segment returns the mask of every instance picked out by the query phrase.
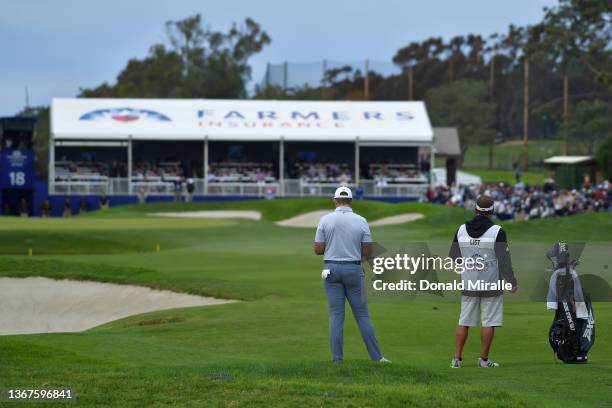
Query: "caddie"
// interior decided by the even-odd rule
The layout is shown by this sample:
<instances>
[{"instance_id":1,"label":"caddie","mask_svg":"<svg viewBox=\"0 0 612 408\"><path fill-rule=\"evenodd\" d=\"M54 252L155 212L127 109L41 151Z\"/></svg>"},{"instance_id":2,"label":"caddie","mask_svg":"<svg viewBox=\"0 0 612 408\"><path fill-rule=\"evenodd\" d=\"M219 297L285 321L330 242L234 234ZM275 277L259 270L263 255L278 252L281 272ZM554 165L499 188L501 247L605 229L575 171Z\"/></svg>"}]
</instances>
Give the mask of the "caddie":
<instances>
[{"instance_id":1,"label":"caddie","mask_svg":"<svg viewBox=\"0 0 612 408\"><path fill-rule=\"evenodd\" d=\"M324 267L322 274L323 282L328 301L329 315L329 333L333 362L339 362L343 360L343 334L345 315L345 298L347 298L371 359L383 363L391 363L382 355L369 315L366 295L365 280L365 274L361 265L361 260L370 256L372 252L372 238L367 221L362 217L354 213L352 209L352 191L347 187L340 187L335 191L333 199L336 210L322 217L317 228L314 245L314 252L318 255L323 255Z\"/></svg>"},{"instance_id":2,"label":"caddie","mask_svg":"<svg viewBox=\"0 0 612 408\"><path fill-rule=\"evenodd\" d=\"M516 280L513 272L510 254L505 233L499 225L495 225L491 219L494 212L494 202L491 197L484 195L477 198L476 216L471 220L460 226L455 235L449 256L455 259L463 258L464 264L466 259L470 258L474 259L461 275L464 287L462 291L460 319L456 328L455 347L455 354L450 364L450 368L460 368L462 364L462 354L470 327L481 326L481 354L476 365L481 368L499 368L499 364L489 359L489 353L496 327L502 326L503 320L503 290L468 290L470 282L484 286L488 284L499 284L502 279L512 285L512 292L516 291Z\"/></svg>"}]
</instances>

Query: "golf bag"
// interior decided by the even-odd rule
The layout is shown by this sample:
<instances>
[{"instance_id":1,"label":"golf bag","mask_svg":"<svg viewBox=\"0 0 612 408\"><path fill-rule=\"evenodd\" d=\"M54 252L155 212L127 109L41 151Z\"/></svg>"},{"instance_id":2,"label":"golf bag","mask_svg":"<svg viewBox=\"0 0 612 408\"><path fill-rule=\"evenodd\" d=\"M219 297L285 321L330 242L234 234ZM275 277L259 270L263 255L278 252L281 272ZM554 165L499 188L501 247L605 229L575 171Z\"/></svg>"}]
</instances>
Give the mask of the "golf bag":
<instances>
[{"instance_id":1,"label":"golf bag","mask_svg":"<svg viewBox=\"0 0 612 408\"><path fill-rule=\"evenodd\" d=\"M588 294L583 293L577 273L572 267L578 263L570 261L566 243L558 243L548 255L552 262L555 270L551 279L548 300L549 305L556 300L556 310L554 319L549 332L549 343L558 359L566 363L586 363L588 359L587 354L595 342L595 321L591 302Z\"/></svg>"}]
</instances>

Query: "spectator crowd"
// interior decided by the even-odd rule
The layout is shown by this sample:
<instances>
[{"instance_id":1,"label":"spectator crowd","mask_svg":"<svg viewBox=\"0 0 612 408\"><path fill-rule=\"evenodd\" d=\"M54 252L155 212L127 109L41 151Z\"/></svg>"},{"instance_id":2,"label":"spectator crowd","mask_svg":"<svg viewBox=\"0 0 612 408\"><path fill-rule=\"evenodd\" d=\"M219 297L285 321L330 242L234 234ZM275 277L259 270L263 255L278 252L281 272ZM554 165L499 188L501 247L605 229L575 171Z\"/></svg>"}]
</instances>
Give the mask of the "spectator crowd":
<instances>
[{"instance_id":1,"label":"spectator crowd","mask_svg":"<svg viewBox=\"0 0 612 408\"><path fill-rule=\"evenodd\" d=\"M99 182L106 181L113 178L126 178L128 173L127 169L127 165L116 160L110 161L80 160L74 161L64 157L55 162L55 181L92 182ZM197 174L197 163L193 163L176 161L157 161L138 160L134 162L132 173L132 177L134 181L173 181L182 177L184 174L193 172Z\"/></svg>"},{"instance_id":2,"label":"spectator crowd","mask_svg":"<svg viewBox=\"0 0 612 408\"><path fill-rule=\"evenodd\" d=\"M475 209L476 198L484 193L495 199L495 213L497 218L501 220L527 220L578 214L589 212L610 211L611 185L607 180L600 184L571 190L557 190L550 184L540 187L534 187L519 183L513 186L504 183L461 186L441 186L429 190L426 197L427 201L452 206L458 206L471 210Z\"/></svg>"},{"instance_id":3,"label":"spectator crowd","mask_svg":"<svg viewBox=\"0 0 612 408\"><path fill-rule=\"evenodd\" d=\"M276 180L274 168L274 164L269 162L246 162L224 161L210 164L208 171L208 181L219 183L227 182L232 183L258 183L275 182Z\"/></svg>"},{"instance_id":4,"label":"spectator crowd","mask_svg":"<svg viewBox=\"0 0 612 408\"><path fill-rule=\"evenodd\" d=\"M353 180L353 171L350 169L353 167L346 163L297 162L292 167L289 174L290 178L295 178L299 179L304 183L329 183L340 184L351 183Z\"/></svg>"},{"instance_id":5,"label":"spectator crowd","mask_svg":"<svg viewBox=\"0 0 612 408\"><path fill-rule=\"evenodd\" d=\"M254 183L261 184L278 182L278 163L261 161L251 162L236 160L224 160L210 163L208 167L208 183ZM63 157L55 162L55 182L104 182L117 178L127 178L128 174L127 164L116 160L108 161L82 159L73 161ZM286 164L287 179L296 179L305 184L349 184L355 181L354 164L344 162L317 162L295 161ZM203 173L201 162L161 160L138 160L134 161L132 172L132 182L172 182L187 177L201 178ZM417 164L400 164L383 162L364 165L360 171L361 178L373 180L380 186L399 184L427 183L429 176L429 167Z\"/></svg>"}]
</instances>

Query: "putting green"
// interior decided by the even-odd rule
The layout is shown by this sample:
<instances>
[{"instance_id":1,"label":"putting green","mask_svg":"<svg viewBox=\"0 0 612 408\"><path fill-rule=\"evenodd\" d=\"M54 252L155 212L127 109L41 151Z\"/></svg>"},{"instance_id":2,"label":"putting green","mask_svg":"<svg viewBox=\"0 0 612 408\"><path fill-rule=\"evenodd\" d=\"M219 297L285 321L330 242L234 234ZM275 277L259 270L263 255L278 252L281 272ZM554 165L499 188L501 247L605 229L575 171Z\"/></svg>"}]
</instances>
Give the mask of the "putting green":
<instances>
[{"instance_id":1,"label":"putting green","mask_svg":"<svg viewBox=\"0 0 612 408\"><path fill-rule=\"evenodd\" d=\"M497 332L491 356L503 365L495 371L474 368L479 346L476 332L468 339L463 370L449 370L459 306L453 302L371 302L370 311L384 354L394 361L389 367L370 362L348 309L345 337L345 363L338 365L329 363L326 303L320 280L321 259L311 254L314 230L278 227L272 222L306 212L330 207L330 201L308 199L206 204L160 204L118 208L65 220L1 220L0 246L6 255L0 257L0 276L42 276L136 284L215 297L246 300L232 304L161 311L115 321L83 333L0 336L0 387L72 387L82 406L106 405L131 406L156 405L203 406L510 406L602 406L612 392L612 306L608 303L596 303L597 341L587 366L569 366L556 363L547 342L547 331L552 318L542 302L506 302L504 327ZM393 204L357 201L355 210L371 220L406 213L424 213L425 218L405 224L372 228L375 240L450 241L457 225L471 216L461 209L415 203ZM512 242L550 242L558 239L612 241L612 215L589 214L581 216L504 225ZM180 220L146 218L147 213L163 211L194 211L211 209L253 210L262 212L262 221L186 220L188 224L173 224ZM32 257L11 250L27 246L33 240L41 245Z\"/></svg>"}]
</instances>

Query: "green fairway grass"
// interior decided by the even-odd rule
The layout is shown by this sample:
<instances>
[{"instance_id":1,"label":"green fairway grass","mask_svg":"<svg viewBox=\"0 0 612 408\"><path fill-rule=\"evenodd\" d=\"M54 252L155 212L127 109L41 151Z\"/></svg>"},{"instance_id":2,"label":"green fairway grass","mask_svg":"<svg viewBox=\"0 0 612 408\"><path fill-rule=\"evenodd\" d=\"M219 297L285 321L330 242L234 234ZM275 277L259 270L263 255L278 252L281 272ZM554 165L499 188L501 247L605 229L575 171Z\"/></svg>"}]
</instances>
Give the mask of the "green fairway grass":
<instances>
[{"instance_id":1,"label":"green fairway grass","mask_svg":"<svg viewBox=\"0 0 612 408\"><path fill-rule=\"evenodd\" d=\"M612 393L612 307L610 303L596 302L597 340L588 365L574 366L557 363L547 342L548 329L553 317L542 302L507 301L505 305L504 327L497 332L491 356L503 365L497 370L477 370L478 332L472 332L464 356L464 369L450 370L459 305L451 301L370 302L370 311L383 353L394 362L389 366L370 362L348 307L345 337L345 362L338 364L331 363L327 334L327 305L320 278L321 258L312 254L314 230L279 227L273 222L305 212L332 207L329 199L282 199L218 203L164 203L118 207L67 219L0 218L0 276L42 276L136 284L157 288L241 300L232 304L161 311L115 321L82 333L0 336L0 388L73 388L80 406L225 406L266 407L306 406L369 407L406 406L431 407L604 406ZM356 211L371 220L401 213L424 213L424 219L400 225L372 228L374 240L450 241L458 225L472 216L462 209L419 203L390 204L370 201L355 202ZM600 213L546 220L503 224L512 243L542 243L560 240L612 242L612 215ZM162 219L148 216L152 212L210 210L214 209L253 210L262 212L262 221ZM27 248L33 248L34 256L27 256Z\"/></svg>"},{"instance_id":2,"label":"green fairway grass","mask_svg":"<svg viewBox=\"0 0 612 408\"><path fill-rule=\"evenodd\" d=\"M2 217L0 221L0 254L27 254L30 249L36 254L117 253L155 250L157 244L163 242L171 246L181 245L181 235L188 235L190 230L201 232L203 229L214 228L234 224L234 220L214 219L171 219L150 217L134 218L123 218L118 220L78 217L66 219L58 218L31 218L26 220L10 217Z\"/></svg>"}]
</instances>

